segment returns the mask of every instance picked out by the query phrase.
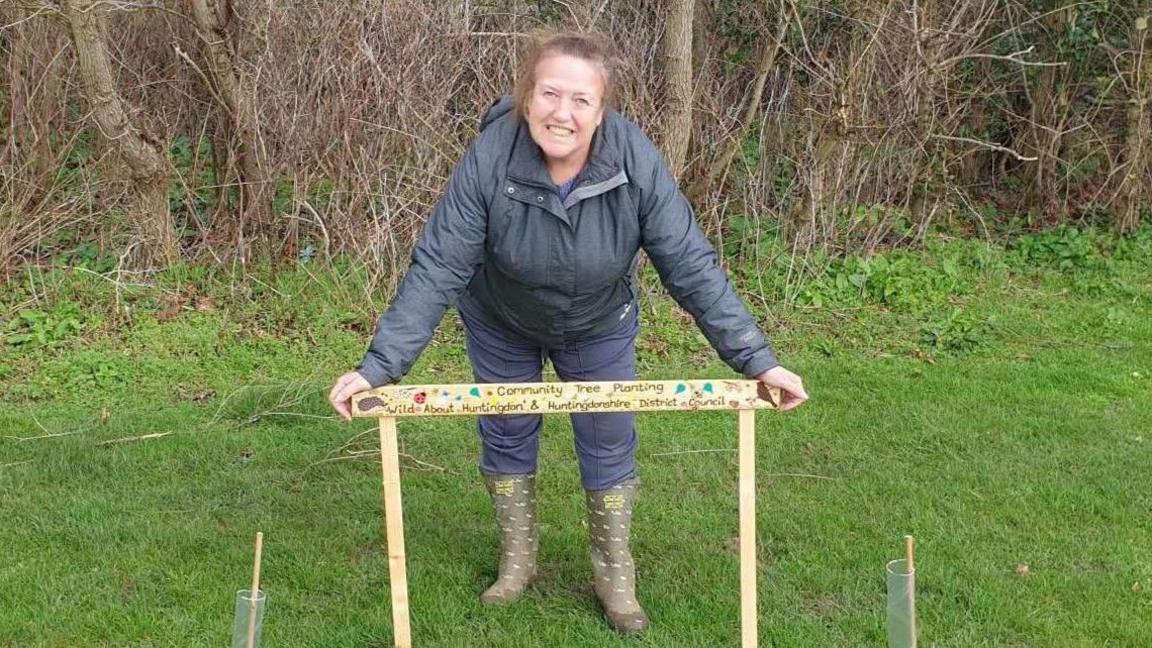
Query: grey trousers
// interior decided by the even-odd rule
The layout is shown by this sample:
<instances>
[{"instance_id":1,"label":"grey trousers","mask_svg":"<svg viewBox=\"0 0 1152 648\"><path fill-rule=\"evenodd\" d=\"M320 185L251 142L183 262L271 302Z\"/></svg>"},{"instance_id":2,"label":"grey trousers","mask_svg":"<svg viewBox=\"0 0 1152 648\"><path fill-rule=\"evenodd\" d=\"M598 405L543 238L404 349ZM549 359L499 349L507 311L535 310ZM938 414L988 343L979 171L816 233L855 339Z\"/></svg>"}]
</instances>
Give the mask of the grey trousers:
<instances>
[{"instance_id":1,"label":"grey trousers","mask_svg":"<svg viewBox=\"0 0 1152 648\"><path fill-rule=\"evenodd\" d=\"M461 317L466 327L467 351L477 383L541 382L544 361L550 359L559 377L565 381L635 380L635 340L639 330L636 308L632 308L616 330L600 338L567 343L555 348L544 348L511 332L468 314L467 309L461 309ZM633 412L619 413L572 413L571 418L582 483L585 490L604 490L636 475L635 452L637 441ZM482 443L480 469L487 474L519 474L536 473L542 415L479 416L479 435Z\"/></svg>"}]
</instances>

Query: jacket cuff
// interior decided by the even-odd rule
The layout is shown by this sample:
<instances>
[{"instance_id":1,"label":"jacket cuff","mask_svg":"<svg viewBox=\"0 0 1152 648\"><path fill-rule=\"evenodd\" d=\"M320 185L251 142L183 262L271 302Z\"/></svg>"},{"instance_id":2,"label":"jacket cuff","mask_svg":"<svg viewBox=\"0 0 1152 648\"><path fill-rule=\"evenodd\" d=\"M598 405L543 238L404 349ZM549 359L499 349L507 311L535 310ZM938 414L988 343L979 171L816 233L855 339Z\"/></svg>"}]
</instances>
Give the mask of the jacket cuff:
<instances>
[{"instance_id":1,"label":"jacket cuff","mask_svg":"<svg viewBox=\"0 0 1152 648\"><path fill-rule=\"evenodd\" d=\"M745 364L742 371L743 375L750 379L754 379L764 372L774 368L780 364L774 352L769 349L763 349L755 354Z\"/></svg>"},{"instance_id":2,"label":"jacket cuff","mask_svg":"<svg viewBox=\"0 0 1152 648\"><path fill-rule=\"evenodd\" d=\"M386 368L381 360L370 351L365 356L361 362L356 368L357 372L374 388L389 384L394 382L398 382L399 378L391 375Z\"/></svg>"}]
</instances>

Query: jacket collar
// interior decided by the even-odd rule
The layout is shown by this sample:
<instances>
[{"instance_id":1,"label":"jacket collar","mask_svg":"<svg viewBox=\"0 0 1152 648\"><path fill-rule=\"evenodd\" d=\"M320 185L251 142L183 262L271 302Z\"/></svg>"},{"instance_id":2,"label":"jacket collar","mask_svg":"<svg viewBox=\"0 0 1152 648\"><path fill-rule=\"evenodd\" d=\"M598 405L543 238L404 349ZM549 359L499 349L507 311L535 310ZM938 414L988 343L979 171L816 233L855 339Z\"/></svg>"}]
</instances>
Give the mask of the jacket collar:
<instances>
[{"instance_id":1,"label":"jacket collar","mask_svg":"<svg viewBox=\"0 0 1152 648\"><path fill-rule=\"evenodd\" d=\"M508 168L508 176L520 181L545 187L552 187L553 183L548 173L542 152L532 137L528 126L523 118L517 118L518 125ZM619 151L606 132L610 122L616 115L610 110L606 110L602 121L593 136L588 159L577 177L576 186L604 182L620 173L621 167Z\"/></svg>"}]
</instances>

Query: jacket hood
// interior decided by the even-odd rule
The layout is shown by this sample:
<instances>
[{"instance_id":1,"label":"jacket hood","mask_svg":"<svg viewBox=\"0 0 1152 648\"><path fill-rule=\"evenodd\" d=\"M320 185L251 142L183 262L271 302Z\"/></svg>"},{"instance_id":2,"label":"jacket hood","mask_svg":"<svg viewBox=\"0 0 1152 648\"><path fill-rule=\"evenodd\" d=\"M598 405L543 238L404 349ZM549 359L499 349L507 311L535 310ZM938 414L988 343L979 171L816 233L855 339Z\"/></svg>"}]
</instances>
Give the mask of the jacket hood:
<instances>
[{"instance_id":1,"label":"jacket hood","mask_svg":"<svg viewBox=\"0 0 1152 648\"><path fill-rule=\"evenodd\" d=\"M514 111L515 107L513 97L509 95L505 95L496 100L486 111L481 121L479 129L482 131L493 122L501 117Z\"/></svg>"}]
</instances>

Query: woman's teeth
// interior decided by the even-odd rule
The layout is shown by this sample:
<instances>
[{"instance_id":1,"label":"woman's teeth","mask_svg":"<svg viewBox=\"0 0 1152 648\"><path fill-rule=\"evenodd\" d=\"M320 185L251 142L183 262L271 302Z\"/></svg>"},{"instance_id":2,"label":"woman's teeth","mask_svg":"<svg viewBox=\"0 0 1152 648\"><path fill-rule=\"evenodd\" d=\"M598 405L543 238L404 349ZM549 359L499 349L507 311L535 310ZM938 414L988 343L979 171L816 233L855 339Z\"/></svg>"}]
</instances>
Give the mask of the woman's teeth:
<instances>
[{"instance_id":1,"label":"woman's teeth","mask_svg":"<svg viewBox=\"0 0 1152 648\"><path fill-rule=\"evenodd\" d=\"M561 137L570 137L574 132L570 129L554 126L548 126L547 130L554 135Z\"/></svg>"}]
</instances>

